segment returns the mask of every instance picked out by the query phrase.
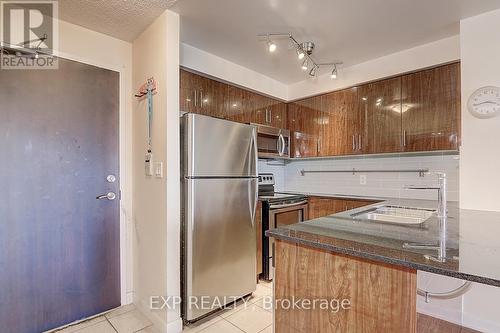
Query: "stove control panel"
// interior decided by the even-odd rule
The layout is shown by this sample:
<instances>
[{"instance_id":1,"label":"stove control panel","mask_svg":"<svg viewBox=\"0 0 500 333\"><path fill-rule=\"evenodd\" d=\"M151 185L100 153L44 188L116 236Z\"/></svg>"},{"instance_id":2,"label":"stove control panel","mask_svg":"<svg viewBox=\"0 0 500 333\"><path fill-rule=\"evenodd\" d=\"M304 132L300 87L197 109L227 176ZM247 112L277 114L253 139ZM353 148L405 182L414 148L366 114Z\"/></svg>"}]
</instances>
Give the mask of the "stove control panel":
<instances>
[{"instance_id":1,"label":"stove control panel","mask_svg":"<svg viewBox=\"0 0 500 333\"><path fill-rule=\"evenodd\" d=\"M274 175L269 173L263 173L258 175L258 184L259 186L266 185L274 185L275 183L274 179Z\"/></svg>"}]
</instances>

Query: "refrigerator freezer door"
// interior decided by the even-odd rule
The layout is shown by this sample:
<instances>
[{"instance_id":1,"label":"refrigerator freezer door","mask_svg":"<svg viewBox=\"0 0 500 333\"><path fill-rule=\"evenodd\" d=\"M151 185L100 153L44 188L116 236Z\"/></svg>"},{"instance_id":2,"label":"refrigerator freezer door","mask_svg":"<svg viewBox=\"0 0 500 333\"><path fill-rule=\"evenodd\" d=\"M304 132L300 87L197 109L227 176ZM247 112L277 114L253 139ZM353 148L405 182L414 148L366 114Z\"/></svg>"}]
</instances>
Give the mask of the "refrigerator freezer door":
<instances>
[{"instance_id":1,"label":"refrigerator freezer door","mask_svg":"<svg viewBox=\"0 0 500 333\"><path fill-rule=\"evenodd\" d=\"M200 317L218 308L217 304L224 304L256 291L256 246L255 213L257 198L257 179L184 179L185 193L187 197L185 203L184 238L184 319L190 321ZM202 304L216 305L206 307Z\"/></svg>"},{"instance_id":2,"label":"refrigerator freezer door","mask_svg":"<svg viewBox=\"0 0 500 333\"><path fill-rule=\"evenodd\" d=\"M196 114L185 114L182 120L183 128L184 156L183 171L185 177L257 177L257 155L256 130L254 126L248 125Z\"/></svg>"}]
</instances>

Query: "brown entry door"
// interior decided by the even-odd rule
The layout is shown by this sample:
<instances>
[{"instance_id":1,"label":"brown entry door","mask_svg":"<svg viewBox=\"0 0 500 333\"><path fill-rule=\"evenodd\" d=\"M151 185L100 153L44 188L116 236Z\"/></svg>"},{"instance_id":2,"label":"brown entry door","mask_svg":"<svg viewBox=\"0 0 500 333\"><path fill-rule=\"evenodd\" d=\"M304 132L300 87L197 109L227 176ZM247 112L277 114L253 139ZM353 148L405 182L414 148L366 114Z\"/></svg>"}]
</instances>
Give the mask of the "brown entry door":
<instances>
[{"instance_id":1,"label":"brown entry door","mask_svg":"<svg viewBox=\"0 0 500 333\"><path fill-rule=\"evenodd\" d=\"M5 333L37 333L120 306L119 191L119 139L118 135L119 111L119 73L79 63L60 59L58 70L0 70L0 332ZM117 194L114 200L102 199L97 201L96 196L109 192ZM113 183L107 180L108 174L117 178Z\"/></svg>"}]
</instances>

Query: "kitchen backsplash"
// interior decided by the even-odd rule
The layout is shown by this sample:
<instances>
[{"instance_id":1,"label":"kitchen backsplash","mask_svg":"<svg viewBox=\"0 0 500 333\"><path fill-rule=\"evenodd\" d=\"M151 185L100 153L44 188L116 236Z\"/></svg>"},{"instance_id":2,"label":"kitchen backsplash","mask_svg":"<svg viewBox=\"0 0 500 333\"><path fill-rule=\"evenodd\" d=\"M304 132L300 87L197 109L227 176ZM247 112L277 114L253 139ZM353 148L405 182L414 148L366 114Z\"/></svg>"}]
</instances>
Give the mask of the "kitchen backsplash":
<instances>
[{"instance_id":1,"label":"kitchen backsplash","mask_svg":"<svg viewBox=\"0 0 500 333\"><path fill-rule=\"evenodd\" d=\"M275 191L284 191L285 187L285 181L284 176L285 172L284 163L281 161L267 160L259 160L258 165L258 173L270 173L274 174L275 180Z\"/></svg>"},{"instance_id":2,"label":"kitchen backsplash","mask_svg":"<svg viewBox=\"0 0 500 333\"><path fill-rule=\"evenodd\" d=\"M446 172L448 180L448 201L459 201L459 155L436 155L434 156L365 157L355 158L304 160L288 162L285 166L275 165L279 161L259 162L259 172L271 172L275 174L277 189L281 191L293 191L323 194L338 194L406 198L436 200L438 191L432 190L418 190L404 189L408 185L435 185L437 181L436 176L428 175L421 177L416 173L358 173L354 175L350 173L312 173L301 175L301 170L333 170L366 169L370 170L379 169L414 169L427 168L432 172ZM360 179L361 175L366 176L366 184L361 184Z\"/></svg>"}]
</instances>

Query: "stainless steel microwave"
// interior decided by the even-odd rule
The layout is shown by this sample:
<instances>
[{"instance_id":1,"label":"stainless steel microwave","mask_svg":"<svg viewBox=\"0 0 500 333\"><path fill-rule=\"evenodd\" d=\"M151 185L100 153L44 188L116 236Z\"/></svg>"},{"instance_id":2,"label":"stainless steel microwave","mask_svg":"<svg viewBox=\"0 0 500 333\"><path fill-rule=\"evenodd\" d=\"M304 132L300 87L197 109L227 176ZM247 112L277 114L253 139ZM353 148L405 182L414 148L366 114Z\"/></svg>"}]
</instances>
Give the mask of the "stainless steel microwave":
<instances>
[{"instance_id":1,"label":"stainless steel microwave","mask_svg":"<svg viewBox=\"0 0 500 333\"><path fill-rule=\"evenodd\" d=\"M290 132L289 130L272 127L263 125L255 124L251 124L256 127L257 131L257 136L258 158L290 158Z\"/></svg>"}]
</instances>

